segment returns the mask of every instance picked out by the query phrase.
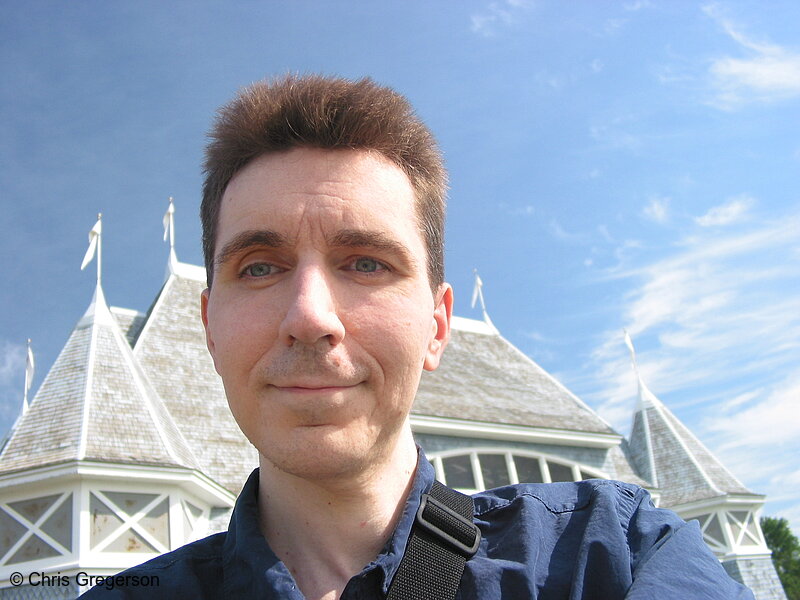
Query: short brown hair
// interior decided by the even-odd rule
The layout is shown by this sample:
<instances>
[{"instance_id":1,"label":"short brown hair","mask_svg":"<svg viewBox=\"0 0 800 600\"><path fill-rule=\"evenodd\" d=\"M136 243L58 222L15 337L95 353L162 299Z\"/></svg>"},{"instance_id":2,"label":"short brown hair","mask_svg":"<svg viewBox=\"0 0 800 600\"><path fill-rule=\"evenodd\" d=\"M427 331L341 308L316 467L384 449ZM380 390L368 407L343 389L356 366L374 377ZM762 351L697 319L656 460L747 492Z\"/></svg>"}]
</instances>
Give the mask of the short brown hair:
<instances>
[{"instance_id":1,"label":"short brown hair","mask_svg":"<svg viewBox=\"0 0 800 600\"><path fill-rule=\"evenodd\" d=\"M435 292L444 280L444 225L447 178L440 151L430 130L415 114L409 102L398 93L367 78L355 81L318 75L302 76L289 75L269 81L262 81L245 88L230 102L222 107L210 132L204 167L205 177L201 207L204 256L208 287L212 284L216 231L221 201L227 185L237 172L260 155L303 147L330 149L346 148L376 151L402 169L408 177L415 192L417 218L427 249L427 271L431 287Z\"/></svg>"}]
</instances>

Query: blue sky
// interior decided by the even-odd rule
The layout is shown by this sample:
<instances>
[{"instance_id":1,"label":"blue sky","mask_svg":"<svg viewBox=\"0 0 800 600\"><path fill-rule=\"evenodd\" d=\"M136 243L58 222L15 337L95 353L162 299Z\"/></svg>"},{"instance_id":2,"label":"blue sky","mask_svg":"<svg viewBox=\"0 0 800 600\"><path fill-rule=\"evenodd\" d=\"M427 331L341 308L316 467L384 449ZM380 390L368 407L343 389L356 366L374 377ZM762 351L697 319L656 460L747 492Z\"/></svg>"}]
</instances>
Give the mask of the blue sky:
<instances>
[{"instance_id":1,"label":"blue sky","mask_svg":"<svg viewBox=\"0 0 800 600\"><path fill-rule=\"evenodd\" d=\"M405 93L440 139L451 175L446 271L457 292L456 314L481 318L469 305L475 267L482 277L489 315L502 334L556 376L623 433L628 431L637 388L621 333L626 327L636 342L641 371L648 385L753 491L770 495L765 513L786 516L800 533L800 92L800 5L793 1L762 2L471 0L444 2L29 2L5 8L0 17L0 228L5 285L0 290L0 429L8 428L19 411L24 377L24 343L32 337L37 360L36 389L92 297L94 274L78 270L97 212L104 212L104 287L109 303L145 311L161 285L167 256L160 223L170 195L175 198L178 258L200 264L198 212L202 147L214 110L244 84L290 71L372 77Z\"/></svg>"}]
</instances>

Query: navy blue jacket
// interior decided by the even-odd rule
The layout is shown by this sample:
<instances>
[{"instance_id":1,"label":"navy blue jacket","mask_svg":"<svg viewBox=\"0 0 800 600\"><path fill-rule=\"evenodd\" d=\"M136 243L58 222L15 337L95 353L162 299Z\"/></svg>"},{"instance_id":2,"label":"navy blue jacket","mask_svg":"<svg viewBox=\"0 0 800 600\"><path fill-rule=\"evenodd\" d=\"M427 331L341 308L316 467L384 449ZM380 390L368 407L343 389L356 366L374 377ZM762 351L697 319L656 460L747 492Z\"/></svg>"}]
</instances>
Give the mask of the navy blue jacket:
<instances>
[{"instance_id":1,"label":"navy blue jacket","mask_svg":"<svg viewBox=\"0 0 800 600\"><path fill-rule=\"evenodd\" d=\"M653 508L647 491L633 485L608 480L591 480L572 483L520 484L474 494L475 520L483 535L477 555L467 562L457 598L488 600L537 600L754 599L751 592L731 579L703 541L697 522L685 523L671 511ZM252 473L238 498L228 531L199 540L122 573L127 586L111 582L105 587L95 587L81 597L87 600L130 598L154 599L303 599L290 573L269 547L258 527L258 469ZM341 599L352 600L383 598L402 557L422 494L430 489L435 475L432 467L420 452L419 466L406 506L394 533L379 556L348 582Z\"/></svg>"}]
</instances>

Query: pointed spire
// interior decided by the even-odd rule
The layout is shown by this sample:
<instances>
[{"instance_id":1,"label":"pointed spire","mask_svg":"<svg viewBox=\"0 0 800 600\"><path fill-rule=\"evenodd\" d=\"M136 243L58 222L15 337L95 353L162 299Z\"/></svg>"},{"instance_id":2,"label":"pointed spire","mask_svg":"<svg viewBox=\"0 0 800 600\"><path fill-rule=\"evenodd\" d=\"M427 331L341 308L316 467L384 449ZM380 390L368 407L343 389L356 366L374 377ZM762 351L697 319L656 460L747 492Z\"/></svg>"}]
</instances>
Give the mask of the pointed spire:
<instances>
[{"instance_id":1,"label":"pointed spire","mask_svg":"<svg viewBox=\"0 0 800 600\"><path fill-rule=\"evenodd\" d=\"M31 339L28 337L27 344L27 354L25 376L25 383L23 399L22 412L23 416L27 412L29 403L28 400L28 395L32 386L35 370L35 363L31 345Z\"/></svg>"},{"instance_id":2,"label":"pointed spire","mask_svg":"<svg viewBox=\"0 0 800 600\"><path fill-rule=\"evenodd\" d=\"M644 382L639 371L634 346L631 338L627 330L623 330L625 342L630 352L632 364L637 379L638 387L638 396L637 411L657 404L660 402L649 389Z\"/></svg>"},{"instance_id":3,"label":"pointed spire","mask_svg":"<svg viewBox=\"0 0 800 600\"><path fill-rule=\"evenodd\" d=\"M79 328L88 326L96 322L105 323L109 323L113 322L113 318L107 305L102 288L101 281L102 267L102 214L98 212L98 220L89 232L89 246L85 254L81 267L81 271L94 259L96 253L97 261L97 279L95 291L91 302L85 313L79 321L76 327Z\"/></svg>"},{"instance_id":4,"label":"pointed spire","mask_svg":"<svg viewBox=\"0 0 800 600\"><path fill-rule=\"evenodd\" d=\"M174 218L175 209L174 204L173 197L169 196L169 205L162 219L164 230L163 240L165 241L169 240L170 250L169 258L166 276L168 278L170 274L175 273L178 262L175 250L175 241Z\"/></svg>"},{"instance_id":5,"label":"pointed spire","mask_svg":"<svg viewBox=\"0 0 800 600\"><path fill-rule=\"evenodd\" d=\"M655 487L659 486L653 443L647 414L647 408L656 406L659 402L643 382L638 366L633 342L627 330L623 330L625 343L630 352L632 364L638 382L638 399L631 431L631 442L635 442L634 437L637 432L637 419L643 438L645 464L641 464L641 457L634 457L634 460L638 465L644 476L649 479Z\"/></svg>"},{"instance_id":6,"label":"pointed spire","mask_svg":"<svg viewBox=\"0 0 800 600\"><path fill-rule=\"evenodd\" d=\"M496 330L487 312L482 289L483 283L476 269L473 269L475 277L475 282L471 302L471 308L475 307L477 301L480 302L484 320L489 326Z\"/></svg>"},{"instance_id":7,"label":"pointed spire","mask_svg":"<svg viewBox=\"0 0 800 600\"><path fill-rule=\"evenodd\" d=\"M99 288L101 284L102 262L102 214L98 212L98 217L97 221L88 234L89 244L81 265L81 270L84 270L87 265L91 262L93 258L97 255L97 287Z\"/></svg>"}]
</instances>

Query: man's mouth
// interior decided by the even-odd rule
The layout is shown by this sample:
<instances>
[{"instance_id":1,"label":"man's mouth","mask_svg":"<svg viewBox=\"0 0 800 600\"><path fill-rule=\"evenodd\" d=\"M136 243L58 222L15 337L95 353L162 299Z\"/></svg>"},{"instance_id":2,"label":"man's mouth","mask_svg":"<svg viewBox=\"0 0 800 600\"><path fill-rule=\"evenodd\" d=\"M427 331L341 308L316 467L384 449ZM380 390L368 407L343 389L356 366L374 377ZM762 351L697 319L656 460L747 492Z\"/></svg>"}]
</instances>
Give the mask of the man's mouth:
<instances>
[{"instance_id":1,"label":"man's mouth","mask_svg":"<svg viewBox=\"0 0 800 600\"><path fill-rule=\"evenodd\" d=\"M326 394L349 390L357 386L359 384L327 383L288 383L284 385L277 385L273 384L272 387L282 392L298 394Z\"/></svg>"}]
</instances>

